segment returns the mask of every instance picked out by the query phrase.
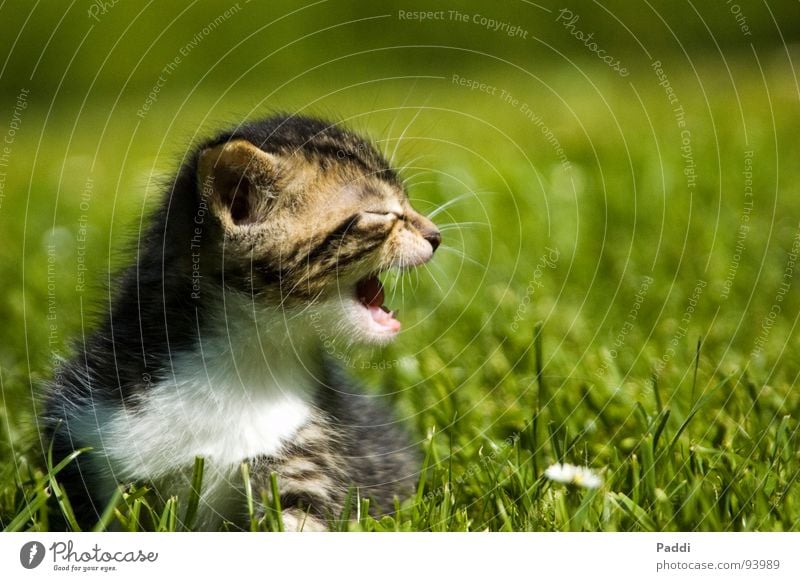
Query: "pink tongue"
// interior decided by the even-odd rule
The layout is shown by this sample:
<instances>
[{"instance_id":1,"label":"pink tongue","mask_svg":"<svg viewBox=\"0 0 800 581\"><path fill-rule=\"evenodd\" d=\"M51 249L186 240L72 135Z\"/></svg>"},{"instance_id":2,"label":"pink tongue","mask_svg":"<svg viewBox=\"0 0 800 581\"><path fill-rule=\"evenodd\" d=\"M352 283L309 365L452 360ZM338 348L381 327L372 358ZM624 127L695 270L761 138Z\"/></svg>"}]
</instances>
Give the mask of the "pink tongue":
<instances>
[{"instance_id":1,"label":"pink tongue","mask_svg":"<svg viewBox=\"0 0 800 581\"><path fill-rule=\"evenodd\" d=\"M392 331L398 331L401 327L401 322L394 318L392 313L386 311L379 307L369 306L368 309L374 321Z\"/></svg>"},{"instance_id":2,"label":"pink tongue","mask_svg":"<svg viewBox=\"0 0 800 581\"><path fill-rule=\"evenodd\" d=\"M359 300L366 306L369 307L379 308L383 305L384 299L384 294L382 285L380 281L377 277L371 277L361 281L357 287L357 292Z\"/></svg>"},{"instance_id":3,"label":"pink tongue","mask_svg":"<svg viewBox=\"0 0 800 581\"><path fill-rule=\"evenodd\" d=\"M380 325L392 331L398 331L402 325L383 304L384 300L384 292L383 287L379 279L373 276L359 282L357 286L357 295L360 302L365 305L374 321Z\"/></svg>"}]
</instances>

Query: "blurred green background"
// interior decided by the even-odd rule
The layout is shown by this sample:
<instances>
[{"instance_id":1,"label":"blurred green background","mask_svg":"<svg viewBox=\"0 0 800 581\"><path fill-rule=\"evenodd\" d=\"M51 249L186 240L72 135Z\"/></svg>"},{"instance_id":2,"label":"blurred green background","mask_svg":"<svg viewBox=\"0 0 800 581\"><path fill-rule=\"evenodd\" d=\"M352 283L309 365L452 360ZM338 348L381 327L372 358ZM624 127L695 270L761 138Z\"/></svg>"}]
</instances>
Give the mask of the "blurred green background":
<instances>
[{"instance_id":1,"label":"blurred green background","mask_svg":"<svg viewBox=\"0 0 800 581\"><path fill-rule=\"evenodd\" d=\"M123 250L137 235L143 213L157 201L164 182L176 170L190 143L216 129L280 109L332 117L370 135L399 162L417 208L427 213L452 200L437 215L447 243L428 270L395 287L407 330L383 357L404 362L395 374L369 369L353 370L369 383L390 385L398 377L412 388L394 396L421 432L458 418L475 432L503 437L529 415L530 344L535 321L544 321L547 375L565 395L583 385L600 401L618 402L618 424L599 435L592 455L603 458L600 441L621 443L633 412L622 403L652 401L652 376L669 386L669 401L686 415L697 341L702 338L701 376L708 382L745 369L772 397L765 422L796 411L798 295L795 264L800 222L798 39L798 2L715 1L571 2L269 2L83 2L4 2L0 7L0 132L6 139L0 150L0 378L3 457L14 472L21 443L30 439L36 411L30 396L49 373L55 356L90 327L94 312L102 311L108 270L130 259ZM582 397L564 395L561 414L583 431L589 421ZM724 417L722 399L705 424L744 421ZM428 382L441 382L448 397L421 389Z\"/></svg>"}]
</instances>

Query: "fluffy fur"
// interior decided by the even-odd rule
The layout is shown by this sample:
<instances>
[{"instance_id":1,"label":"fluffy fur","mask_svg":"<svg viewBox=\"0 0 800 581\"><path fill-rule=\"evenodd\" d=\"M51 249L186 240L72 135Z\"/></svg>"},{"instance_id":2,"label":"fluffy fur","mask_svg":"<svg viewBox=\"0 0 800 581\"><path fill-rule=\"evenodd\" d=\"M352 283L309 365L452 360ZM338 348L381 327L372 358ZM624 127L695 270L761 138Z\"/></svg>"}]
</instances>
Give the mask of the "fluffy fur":
<instances>
[{"instance_id":1,"label":"fluffy fur","mask_svg":"<svg viewBox=\"0 0 800 581\"><path fill-rule=\"evenodd\" d=\"M409 493L418 469L416 454L403 431L386 411L323 356L320 329L347 342L387 343L397 331L389 313L357 289L386 269L416 266L430 259L440 240L436 226L414 211L394 171L369 142L329 123L304 117L276 116L226 132L200 146L179 171L141 242L137 260L123 275L106 316L73 358L63 365L47 394L44 432L57 462L77 448L92 447L59 476L82 524L95 522L118 485L148 483L160 497L186 496L196 455L207 461L197 527L245 526L247 516L240 465L247 461L256 498L270 495L270 474L277 473L286 528L325 529L325 518L339 513L350 486L372 499L378 510L391 510L394 498Z\"/></svg>"}]
</instances>

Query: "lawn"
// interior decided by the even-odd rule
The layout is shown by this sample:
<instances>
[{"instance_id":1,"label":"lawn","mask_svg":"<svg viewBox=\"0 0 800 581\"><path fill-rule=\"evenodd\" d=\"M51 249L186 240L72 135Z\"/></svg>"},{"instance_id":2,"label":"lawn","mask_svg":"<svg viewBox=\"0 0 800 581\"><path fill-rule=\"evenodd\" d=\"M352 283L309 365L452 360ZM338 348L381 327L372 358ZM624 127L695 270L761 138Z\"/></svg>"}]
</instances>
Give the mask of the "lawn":
<instances>
[{"instance_id":1,"label":"lawn","mask_svg":"<svg viewBox=\"0 0 800 581\"><path fill-rule=\"evenodd\" d=\"M129 88L110 97L95 90L84 102L62 94L52 105L31 95L22 113L0 202L0 276L4 291L0 300L0 527L16 530L46 530L48 519L43 499L55 489L36 446L36 395L52 372L53 360L92 326L93 313L103 309L109 270L127 262L144 208L150 208L191 140L218 127L278 106L334 116L371 135L397 159L415 205L442 226L444 244L428 267L386 280L389 304L400 308L405 326L398 340L385 350L334 352L373 392L391 401L426 457L415 498L405 499L395 515L372 519L354 494L350 509L330 522L337 530L528 531L800 531L797 322L800 304L796 266L800 245L797 84L776 53L757 61L744 51L723 67L711 59L688 66L639 64L629 80L589 58L577 67L547 65L533 73L491 67L426 76L341 84L338 91L301 83L262 103L263 93L198 90L179 97L166 92L145 116L138 116L148 88ZM190 507L173 504L156 510L140 488L127 489L99 527L174 529ZM558 483L544 474L556 462L590 467L603 481L596 489ZM255 528L276 528L275 508Z\"/></svg>"}]
</instances>

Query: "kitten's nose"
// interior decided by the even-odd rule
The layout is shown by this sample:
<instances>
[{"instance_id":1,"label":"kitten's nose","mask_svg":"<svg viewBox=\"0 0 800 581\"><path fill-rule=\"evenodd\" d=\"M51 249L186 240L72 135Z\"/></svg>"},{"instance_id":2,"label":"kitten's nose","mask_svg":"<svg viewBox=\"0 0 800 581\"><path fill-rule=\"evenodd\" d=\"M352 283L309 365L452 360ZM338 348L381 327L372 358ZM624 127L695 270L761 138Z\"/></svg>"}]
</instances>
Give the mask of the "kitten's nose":
<instances>
[{"instance_id":1,"label":"kitten's nose","mask_svg":"<svg viewBox=\"0 0 800 581\"><path fill-rule=\"evenodd\" d=\"M419 232L422 237L431 244L433 251L434 251L441 245L441 233L434 223L429 219L415 212L411 217L412 224Z\"/></svg>"},{"instance_id":2,"label":"kitten's nose","mask_svg":"<svg viewBox=\"0 0 800 581\"><path fill-rule=\"evenodd\" d=\"M433 230L426 233L423 233L423 237L430 243L434 252L438 248L441 243L441 235L440 231L435 227Z\"/></svg>"}]
</instances>

